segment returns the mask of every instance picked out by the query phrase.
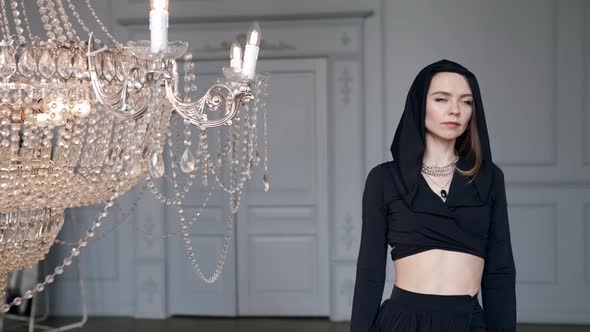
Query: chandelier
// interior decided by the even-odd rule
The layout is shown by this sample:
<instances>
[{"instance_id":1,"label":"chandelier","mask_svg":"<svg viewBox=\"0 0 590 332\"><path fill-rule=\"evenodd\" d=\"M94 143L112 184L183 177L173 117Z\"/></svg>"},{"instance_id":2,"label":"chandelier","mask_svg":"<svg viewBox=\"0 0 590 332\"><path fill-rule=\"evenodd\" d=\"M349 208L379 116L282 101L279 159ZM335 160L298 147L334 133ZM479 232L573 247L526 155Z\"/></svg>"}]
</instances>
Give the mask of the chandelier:
<instances>
[{"instance_id":1,"label":"chandelier","mask_svg":"<svg viewBox=\"0 0 590 332\"><path fill-rule=\"evenodd\" d=\"M124 45L115 39L98 17L89 0L83 0L95 21L112 43L108 45L95 37L71 0L36 0L36 10L47 38L33 36L24 0L0 0L0 95L0 298L4 299L7 273L31 266L44 258L54 243L63 243L56 238L64 222L64 209L100 204L104 205L96 219L57 267L32 289L7 304L0 305L0 313L6 312L42 291L56 279L96 234L117 198L145 179L144 190L149 190L163 203L177 210L179 217L179 232L183 238L188 258L196 276L208 283L215 282L222 271L233 230L234 219L245 184L252 176L254 168L262 161L264 168L263 182L265 191L269 190L266 96L269 76L255 72L261 39L260 26L254 22L248 33L245 49L236 41L231 45L229 66L223 68L216 82L206 90L203 96L197 96L195 66L186 41L168 41L168 0L150 0L150 41L131 41ZM227 193L230 216L227 221L225 241L214 273L208 278L201 272L188 231L199 215L185 216L182 205L187 193L197 184L208 194L203 206L217 187ZM264 135L263 148L258 147L258 114L262 114ZM165 182L170 190L164 193L159 189L158 182ZM85 32L79 35L73 21ZM214 139L216 152L208 146Z\"/></svg>"}]
</instances>

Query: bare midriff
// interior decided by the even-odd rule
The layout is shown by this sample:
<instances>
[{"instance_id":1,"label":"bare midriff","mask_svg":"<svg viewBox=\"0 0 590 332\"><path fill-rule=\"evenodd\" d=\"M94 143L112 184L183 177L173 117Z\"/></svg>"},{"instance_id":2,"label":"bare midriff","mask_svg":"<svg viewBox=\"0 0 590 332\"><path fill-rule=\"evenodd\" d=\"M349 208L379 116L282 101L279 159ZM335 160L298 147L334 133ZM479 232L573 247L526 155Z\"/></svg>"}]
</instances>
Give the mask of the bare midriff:
<instances>
[{"instance_id":1,"label":"bare midriff","mask_svg":"<svg viewBox=\"0 0 590 332\"><path fill-rule=\"evenodd\" d=\"M396 284L399 288L418 293L444 295L469 295L473 296L479 292L484 265L484 259L477 256L461 252L436 249L433 249L402 258L394 261L396 276Z\"/></svg>"}]
</instances>

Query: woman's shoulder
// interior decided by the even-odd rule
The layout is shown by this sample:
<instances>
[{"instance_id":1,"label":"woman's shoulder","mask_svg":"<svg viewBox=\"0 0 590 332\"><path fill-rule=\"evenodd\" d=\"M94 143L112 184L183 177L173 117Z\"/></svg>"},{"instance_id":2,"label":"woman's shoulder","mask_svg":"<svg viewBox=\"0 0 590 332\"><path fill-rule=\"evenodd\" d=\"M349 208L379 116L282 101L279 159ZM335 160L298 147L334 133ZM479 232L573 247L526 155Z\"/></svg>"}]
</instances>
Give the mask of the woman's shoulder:
<instances>
[{"instance_id":1,"label":"woman's shoulder","mask_svg":"<svg viewBox=\"0 0 590 332\"><path fill-rule=\"evenodd\" d=\"M376 180L381 180L381 181L385 180L392 179L392 172L395 167L397 163L392 160L391 161L387 161L376 165L370 170L367 176L367 180L371 179Z\"/></svg>"},{"instance_id":2,"label":"woman's shoulder","mask_svg":"<svg viewBox=\"0 0 590 332\"><path fill-rule=\"evenodd\" d=\"M399 196L394 183L394 170L396 166L397 162L392 160L378 164L371 169L367 176L366 182L366 186L370 187L374 190L378 189L383 195L385 201L388 201L395 197Z\"/></svg>"}]
</instances>

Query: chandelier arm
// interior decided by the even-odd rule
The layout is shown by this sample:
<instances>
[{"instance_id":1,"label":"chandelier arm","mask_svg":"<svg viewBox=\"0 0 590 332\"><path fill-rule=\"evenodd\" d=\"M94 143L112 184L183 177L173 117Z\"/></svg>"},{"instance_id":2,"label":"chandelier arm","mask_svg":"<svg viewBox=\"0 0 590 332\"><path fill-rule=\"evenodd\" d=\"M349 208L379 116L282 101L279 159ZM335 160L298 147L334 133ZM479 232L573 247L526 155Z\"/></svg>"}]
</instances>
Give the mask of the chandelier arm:
<instances>
[{"instance_id":1,"label":"chandelier arm","mask_svg":"<svg viewBox=\"0 0 590 332\"><path fill-rule=\"evenodd\" d=\"M187 120L192 124L199 127L209 128L218 127L228 124L231 119L235 116L241 104L252 101L253 97L251 93L246 91L242 91L235 93L233 89L224 84L219 83L212 86L208 89L205 95L195 102L186 102L178 98L169 80L165 80L166 97L170 102L174 110L182 117ZM225 115L221 118L209 121L204 113L205 107L213 111L217 111L224 100L226 101L226 110ZM227 95L223 95L222 91L226 91Z\"/></svg>"},{"instance_id":2,"label":"chandelier arm","mask_svg":"<svg viewBox=\"0 0 590 332\"><path fill-rule=\"evenodd\" d=\"M134 112L125 112L129 107L127 102L128 98L128 88L131 83L132 79L131 75L127 75L126 79L122 86L118 90L113 93L107 93L101 84L100 80L96 71L95 55L102 50L93 50L94 42L94 37L91 32L89 39L87 59L88 57L88 70L92 87L96 97L102 105L106 106L108 112L119 118L129 120L136 120L142 117L148 108L149 101L145 103ZM155 97L151 94L150 94L150 100ZM130 72L137 69L133 67Z\"/></svg>"}]
</instances>

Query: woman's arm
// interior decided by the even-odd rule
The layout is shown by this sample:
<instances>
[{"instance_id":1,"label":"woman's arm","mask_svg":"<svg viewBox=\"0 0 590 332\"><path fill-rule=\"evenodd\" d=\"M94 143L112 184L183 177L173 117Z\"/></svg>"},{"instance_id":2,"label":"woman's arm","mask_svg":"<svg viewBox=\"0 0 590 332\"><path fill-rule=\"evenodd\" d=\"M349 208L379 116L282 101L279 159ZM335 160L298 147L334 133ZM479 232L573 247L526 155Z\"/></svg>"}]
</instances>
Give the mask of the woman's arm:
<instances>
[{"instance_id":1,"label":"woman's arm","mask_svg":"<svg viewBox=\"0 0 590 332\"><path fill-rule=\"evenodd\" d=\"M387 246L387 232L386 215L383 204L383 166L377 166L369 172L365 185L362 202L362 226L360 247L357 262L356 279L354 291L351 320L351 332L369 332L380 308L384 288Z\"/></svg>"},{"instance_id":2,"label":"woman's arm","mask_svg":"<svg viewBox=\"0 0 590 332\"><path fill-rule=\"evenodd\" d=\"M482 295L487 327L487 332L514 332L516 328L516 306L515 283L516 272L512 249L506 198L504 175L501 169L496 166L495 186L492 216L489 233L487 253L482 281Z\"/></svg>"}]
</instances>

